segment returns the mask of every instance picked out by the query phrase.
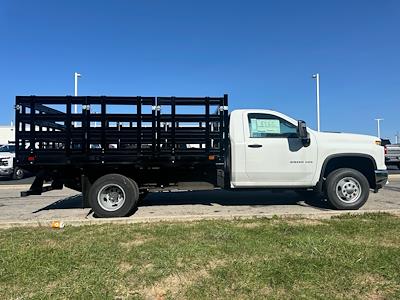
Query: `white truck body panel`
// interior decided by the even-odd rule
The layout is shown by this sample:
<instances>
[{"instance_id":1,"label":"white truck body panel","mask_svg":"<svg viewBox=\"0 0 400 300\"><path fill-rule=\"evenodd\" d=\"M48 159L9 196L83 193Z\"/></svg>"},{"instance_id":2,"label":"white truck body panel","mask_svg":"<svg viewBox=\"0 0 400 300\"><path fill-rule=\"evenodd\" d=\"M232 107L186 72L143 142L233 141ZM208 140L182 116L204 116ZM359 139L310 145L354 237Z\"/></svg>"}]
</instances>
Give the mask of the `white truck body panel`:
<instances>
[{"instance_id":1,"label":"white truck body panel","mask_svg":"<svg viewBox=\"0 0 400 300\"><path fill-rule=\"evenodd\" d=\"M15 140L15 129L13 125L0 125L0 145L1 145L7 144Z\"/></svg>"}]
</instances>

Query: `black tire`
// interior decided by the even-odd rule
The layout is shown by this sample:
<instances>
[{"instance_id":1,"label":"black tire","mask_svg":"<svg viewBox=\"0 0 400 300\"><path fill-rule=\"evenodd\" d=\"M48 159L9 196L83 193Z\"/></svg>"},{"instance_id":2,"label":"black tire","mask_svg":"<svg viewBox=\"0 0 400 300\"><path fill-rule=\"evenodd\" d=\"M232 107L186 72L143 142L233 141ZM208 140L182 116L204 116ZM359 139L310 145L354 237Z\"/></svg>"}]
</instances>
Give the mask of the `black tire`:
<instances>
[{"instance_id":1,"label":"black tire","mask_svg":"<svg viewBox=\"0 0 400 300\"><path fill-rule=\"evenodd\" d=\"M339 210L357 210L365 204L369 196L369 184L367 178L363 174L356 170L348 168L342 168L334 171L328 175L326 182L326 192L328 200L333 207ZM350 198L346 198L347 194ZM343 188L341 187L344 182Z\"/></svg>"},{"instance_id":2,"label":"black tire","mask_svg":"<svg viewBox=\"0 0 400 300\"><path fill-rule=\"evenodd\" d=\"M118 174L108 174L101 177L94 182L89 191L89 203L96 216L105 218L114 217L124 217L129 215L136 208L139 196L139 189L135 181L125 176ZM107 200L107 197L111 197L111 200Z\"/></svg>"},{"instance_id":3,"label":"black tire","mask_svg":"<svg viewBox=\"0 0 400 300\"><path fill-rule=\"evenodd\" d=\"M137 205L141 205L139 204L143 203L144 199L149 193L148 189L139 189L139 196L137 201ZM129 180L132 180L136 185L136 182L131 179Z\"/></svg>"},{"instance_id":4,"label":"black tire","mask_svg":"<svg viewBox=\"0 0 400 300\"><path fill-rule=\"evenodd\" d=\"M12 177L12 179L16 180L20 180L24 178L25 177L25 173L24 170L17 167L14 170Z\"/></svg>"}]
</instances>

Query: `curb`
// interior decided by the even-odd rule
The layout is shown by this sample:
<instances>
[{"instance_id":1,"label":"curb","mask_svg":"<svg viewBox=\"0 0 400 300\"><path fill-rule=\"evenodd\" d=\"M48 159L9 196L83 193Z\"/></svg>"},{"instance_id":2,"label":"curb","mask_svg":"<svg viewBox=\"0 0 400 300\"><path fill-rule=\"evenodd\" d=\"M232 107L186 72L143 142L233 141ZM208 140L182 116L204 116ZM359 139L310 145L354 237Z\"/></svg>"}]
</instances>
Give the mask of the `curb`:
<instances>
[{"instance_id":1,"label":"curb","mask_svg":"<svg viewBox=\"0 0 400 300\"><path fill-rule=\"evenodd\" d=\"M284 219L298 218L307 219L330 219L330 218L342 215L360 215L374 213L386 213L400 217L400 209L388 209L386 210L366 210L356 211L352 210L338 211L331 211L312 213L306 213L302 214L296 213L268 214L245 214L223 215L199 215L177 216L144 217L109 218L101 219L83 219L57 220L64 223L67 227L72 227L92 225L115 224L125 225L128 224L149 223L170 222L190 222L206 220L236 220L257 219L264 218L269 219L278 217ZM0 222L0 229L3 229L19 227L51 227L51 223L56 220L35 220L37 221L12 221Z\"/></svg>"}]
</instances>

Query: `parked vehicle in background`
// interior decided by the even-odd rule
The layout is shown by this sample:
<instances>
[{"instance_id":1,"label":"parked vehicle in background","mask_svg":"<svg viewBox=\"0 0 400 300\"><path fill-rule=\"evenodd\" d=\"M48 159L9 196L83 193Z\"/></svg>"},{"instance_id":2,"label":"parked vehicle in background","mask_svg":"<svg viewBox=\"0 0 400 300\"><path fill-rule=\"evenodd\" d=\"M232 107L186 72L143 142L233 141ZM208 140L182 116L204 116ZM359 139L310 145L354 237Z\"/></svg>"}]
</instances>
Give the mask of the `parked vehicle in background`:
<instances>
[{"instance_id":1,"label":"parked vehicle in background","mask_svg":"<svg viewBox=\"0 0 400 300\"><path fill-rule=\"evenodd\" d=\"M16 97L16 141L17 149L16 164L20 167L37 173L30 190L21 195L39 194L50 189L60 189L65 186L82 192L84 205L90 206L98 217L119 217L128 215L136 208L141 192L145 190L154 191L184 189L192 189L191 184L197 182L207 182L212 187L236 190L245 189L290 189L301 192L311 192L326 196L334 208L352 210L360 208L367 200L371 189L376 192L386 184L388 177L381 140L373 136L339 133L317 132L307 127L304 121L293 119L281 113L264 109L235 110L228 115L228 95L221 97L130 97L82 96L76 97L38 96ZM51 187L43 187L43 182L48 179L52 180ZM72 105L79 105L78 113L73 113Z\"/></svg>"},{"instance_id":2,"label":"parked vehicle in background","mask_svg":"<svg viewBox=\"0 0 400 300\"><path fill-rule=\"evenodd\" d=\"M385 143L383 145L385 149L385 164L388 166L397 166L400 170L400 144L391 144L389 140L383 140L381 141Z\"/></svg>"},{"instance_id":3,"label":"parked vehicle in background","mask_svg":"<svg viewBox=\"0 0 400 300\"><path fill-rule=\"evenodd\" d=\"M15 145L11 145L10 144L6 145L0 146L0 176L4 176L19 180L20 179L24 178L25 174L24 170L18 167L14 168L13 163L14 163L15 151Z\"/></svg>"},{"instance_id":4,"label":"parked vehicle in background","mask_svg":"<svg viewBox=\"0 0 400 300\"><path fill-rule=\"evenodd\" d=\"M390 145L391 143L389 139L381 139L381 146L385 147L386 145Z\"/></svg>"}]
</instances>

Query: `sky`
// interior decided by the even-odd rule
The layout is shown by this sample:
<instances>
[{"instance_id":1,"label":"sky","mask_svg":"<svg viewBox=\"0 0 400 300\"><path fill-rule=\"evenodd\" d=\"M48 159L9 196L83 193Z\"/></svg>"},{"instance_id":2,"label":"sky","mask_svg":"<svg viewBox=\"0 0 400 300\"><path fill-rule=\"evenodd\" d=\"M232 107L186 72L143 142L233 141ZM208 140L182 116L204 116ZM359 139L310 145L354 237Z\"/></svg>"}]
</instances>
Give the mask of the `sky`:
<instances>
[{"instance_id":1,"label":"sky","mask_svg":"<svg viewBox=\"0 0 400 300\"><path fill-rule=\"evenodd\" d=\"M331 1L293 0L259 1L211 0L193 1L159 0L77 1L73 0L41 1L0 0L0 101L1 105L0 124L7 124L14 119L15 95L74 95L74 71L82 74L79 84L79 95L158 96L218 96L229 93L229 110L241 108L261 108L277 110L294 118L305 120L312 129L316 127L315 81L311 74L320 73L321 87L321 130L326 131L342 131L377 135L375 118L382 117L381 136L393 139L400 126L400 0L339 0Z\"/></svg>"}]
</instances>

